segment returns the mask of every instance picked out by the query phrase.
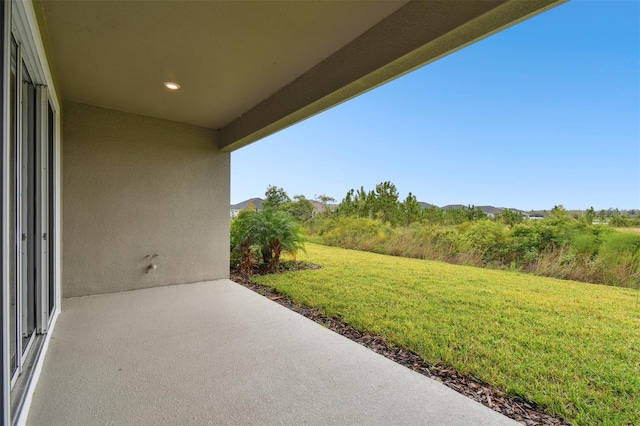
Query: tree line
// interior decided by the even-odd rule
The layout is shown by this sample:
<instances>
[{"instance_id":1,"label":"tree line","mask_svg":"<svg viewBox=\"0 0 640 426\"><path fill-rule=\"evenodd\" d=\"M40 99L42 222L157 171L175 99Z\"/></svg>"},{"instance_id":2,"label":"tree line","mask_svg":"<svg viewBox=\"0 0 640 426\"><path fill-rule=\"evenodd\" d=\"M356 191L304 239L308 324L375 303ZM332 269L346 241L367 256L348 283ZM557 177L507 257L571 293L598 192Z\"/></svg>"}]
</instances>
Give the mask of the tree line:
<instances>
[{"instance_id":1,"label":"tree line","mask_svg":"<svg viewBox=\"0 0 640 426\"><path fill-rule=\"evenodd\" d=\"M438 260L475 266L515 270L559 278L640 288L640 233L616 231L613 227L637 219L615 216L609 219L610 226L594 223L597 214L592 207L581 215L573 215L561 206L555 206L543 220L529 221L518 211L505 210L491 218L474 206L446 209L430 206L424 209L411 192L405 199L400 199L396 186L390 182L382 182L372 190L350 190L334 211L328 208L315 215L313 204L303 196L294 196L292 200L281 187L268 186L261 211L249 209L241 212L231 225L231 239L232 265L248 273L254 270L275 271L282 253L294 254L303 247L303 240L324 244L399 256ZM325 207L332 199L323 195Z\"/></svg>"}]
</instances>

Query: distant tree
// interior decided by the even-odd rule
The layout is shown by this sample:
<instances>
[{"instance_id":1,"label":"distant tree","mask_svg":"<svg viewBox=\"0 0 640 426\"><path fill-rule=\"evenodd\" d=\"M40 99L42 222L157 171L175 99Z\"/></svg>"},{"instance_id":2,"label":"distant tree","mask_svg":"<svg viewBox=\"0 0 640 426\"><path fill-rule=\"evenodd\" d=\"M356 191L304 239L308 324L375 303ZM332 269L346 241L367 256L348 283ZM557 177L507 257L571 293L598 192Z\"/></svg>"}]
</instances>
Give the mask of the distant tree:
<instances>
[{"instance_id":1,"label":"distant tree","mask_svg":"<svg viewBox=\"0 0 640 426\"><path fill-rule=\"evenodd\" d=\"M422 212L422 208L414 195L410 192L400 207L400 223L404 225L408 225L412 223L417 222L421 219Z\"/></svg>"},{"instance_id":2,"label":"distant tree","mask_svg":"<svg viewBox=\"0 0 640 426\"><path fill-rule=\"evenodd\" d=\"M566 222L571 219L569 212L565 209L563 205L556 205L551 211L549 215L548 215L546 219L552 222L559 223Z\"/></svg>"},{"instance_id":3,"label":"distant tree","mask_svg":"<svg viewBox=\"0 0 640 426\"><path fill-rule=\"evenodd\" d=\"M468 221L471 222L482 219L484 219L487 217L482 210L473 206L468 206L457 209L453 208L446 210L444 214L444 222L449 225L455 225L463 223Z\"/></svg>"},{"instance_id":4,"label":"distant tree","mask_svg":"<svg viewBox=\"0 0 640 426\"><path fill-rule=\"evenodd\" d=\"M336 213L342 216L357 216L357 209L356 204L354 199L355 195L355 191L352 189L347 192L347 193L343 199L338 206Z\"/></svg>"},{"instance_id":5,"label":"distant tree","mask_svg":"<svg viewBox=\"0 0 640 426\"><path fill-rule=\"evenodd\" d=\"M624 227L628 226L628 224L627 220L623 217L619 215L614 215L610 217L609 221L609 225L615 227Z\"/></svg>"},{"instance_id":6,"label":"distant tree","mask_svg":"<svg viewBox=\"0 0 640 426\"><path fill-rule=\"evenodd\" d=\"M325 212L325 214L329 214L330 210L329 203L335 203L336 200L332 197L324 194L319 194L321 195L316 195L314 196L315 200L319 202L323 205Z\"/></svg>"},{"instance_id":7,"label":"distant tree","mask_svg":"<svg viewBox=\"0 0 640 426\"><path fill-rule=\"evenodd\" d=\"M281 208L282 210L287 212L296 220L300 223L305 223L312 219L313 215L314 208L313 204L302 195L294 195L294 201L286 202Z\"/></svg>"},{"instance_id":8,"label":"distant tree","mask_svg":"<svg viewBox=\"0 0 640 426\"><path fill-rule=\"evenodd\" d=\"M620 216L620 213L618 208L608 208L606 212L606 217L610 218L616 216Z\"/></svg>"},{"instance_id":9,"label":"distant tree","mask_svg":"<svg viewBox=\"0 0 640 426\"><path fill-rule=\"evenodd\" d=\"M360 189L356 194L354 201L356 205L357 211L357 215L360 217L373 217L373 201L375 197L372 191L366 193L362 185Z\"/></svg>"},{"instance_id":10,"label":"distant tree","mask_svg":"<svg viewBox=\"0 0 640 426\"><path fill-rule=\"evenodd\" d=\"M287 203L292 201L287 194L282 188L278 188L275 186L269 185L265 193L265 199L262 204L263 209L278 209Z\"/></svg>"},{"instance_id":11,"label":"distant tree","mask_svg":"<svg viewBox=\"0 0 640 426\"><path fill-rule=\"evenodd\" d=\"M444 216L444 223L448 225L455 225L460 224L468 220L468 218L464 207L462 208L450 208L445 211Z\"/></svg>"},{"instance_id":12,"label":"distant tree","mask_svg":"<svg viewBox=\"0 0 640 426\"><path fill-rule=\"evenodd\" d=\"M424 219L431 224L444 224L445 218L445 214L444 210L436 206L431 205L422 212Z\"/></svg>"},{"instance_id":13,"label":"distant tree","mask_svg":"<svg viewBox=\"0 0 640 426\"><path fill-rule=\"evenodd\" d=\"M478 207L473 206L469 206L466 208L466 212L468 220L472 222L478 220L487 218L487 215Z\"/></svg>"},{"instance_id":14,"label":"distant tree","mask_svg":"<svg viewBox=\"0 0 640 426\"><path fill-rule=\"evenodd\" d=\"M523 217L520 213L507 209L506 209L496 216L496 220L509 226L512 227L517 224L523 222Z\"/></svg>"},{"instance_id":15,"label":"distant tree","mask_svg":"<svg viewBox=\"0 0 640 426\"><path fill-rule=\"evenodd\" d=\"M591 207L585 211L585 215L584 215L586 223L589 225L593 224L593 223L595 219L596 215L595 211L593 207Z\"/></svg>"},{"instance_id":16,"label":"distant tree","mask_svg":"<svg viewBox=\"0 0 640 426\"><path fill-rule=\"evenodd\" d=\"M375 196L372 190L370 193L367 193L362 186L358 191L351 189L339 205L337 210L337 214L344 216L366 217L373 218L373 211Z\"/></svg>"},{"instance_id":17,"label":"distant tree","mask_svg":"<svg viewBox=\"0 0 640 426\"><path fill-rule=\"evenodd\" d=\"M377 218L378 218L385 222L389 222L395 225L398 221L400 207L398 203L399 194L394 184L388 181L376 185L375 192L373 192L373 211Z\"/></svg>"}]
</instances>

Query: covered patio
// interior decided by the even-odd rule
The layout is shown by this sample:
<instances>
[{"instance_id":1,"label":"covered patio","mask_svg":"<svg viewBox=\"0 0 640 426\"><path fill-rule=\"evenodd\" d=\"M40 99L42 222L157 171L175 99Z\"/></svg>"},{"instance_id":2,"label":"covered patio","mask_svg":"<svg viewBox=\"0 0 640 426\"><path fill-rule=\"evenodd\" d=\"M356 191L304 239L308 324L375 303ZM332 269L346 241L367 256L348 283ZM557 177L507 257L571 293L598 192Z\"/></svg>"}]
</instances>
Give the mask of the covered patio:
<instances>
[{"instance_id":1,"label":"covered patio","mask_svg":"<svg viewBox=\"0 0 640 426\"><path fill-rule=\"evenodd\" d=\"M229 204L231 155L234 151L551 8L566 0L293 1L78 1L2 0L0 11L2 170L0 327L2 331L0 381L0 423L11 425L29 420L30 424L221 423L378 423L496 424L507 419L229 282ZM389 156L402 147L389 145Z\"/></svg>"},{"instance_id":2,"label":"covered patio","mask_svg":"<svg viewBox=\"0 0 640 426\"><path fill-rule=\"evenodd\" d=\"M206 282L66 299L53 334L27 420L27 425L152 424L362 424L505 425L517 423L438 383L393 362L229 280Z\"/></svg>"}]
</instances>

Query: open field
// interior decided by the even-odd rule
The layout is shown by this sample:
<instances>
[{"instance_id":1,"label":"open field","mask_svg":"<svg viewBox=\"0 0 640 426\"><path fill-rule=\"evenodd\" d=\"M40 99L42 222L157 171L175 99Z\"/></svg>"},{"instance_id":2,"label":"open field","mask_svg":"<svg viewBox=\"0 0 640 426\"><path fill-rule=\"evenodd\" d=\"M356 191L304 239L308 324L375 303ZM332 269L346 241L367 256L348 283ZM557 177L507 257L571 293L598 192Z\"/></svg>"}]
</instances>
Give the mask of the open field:
<instances>
[{"instance_id":1,"label":"open field","mask_svg":"<svg viewBox=\"0 0 640 426\"><path fill-rule=\"evenodd\" d=\"M551 414L564 416L576 424L640 424L640 291L560 280L517 273L454 265L440 262L394 257L308 244L307 253L298 258L322 265L323 269L255 277L255 281L272 286L299 303L318 308L327 315L338 317L356 328L384 336L389 341L417 352L432 364L449 365L461 372L545 407Z\"/></svg>"}]
</instances>

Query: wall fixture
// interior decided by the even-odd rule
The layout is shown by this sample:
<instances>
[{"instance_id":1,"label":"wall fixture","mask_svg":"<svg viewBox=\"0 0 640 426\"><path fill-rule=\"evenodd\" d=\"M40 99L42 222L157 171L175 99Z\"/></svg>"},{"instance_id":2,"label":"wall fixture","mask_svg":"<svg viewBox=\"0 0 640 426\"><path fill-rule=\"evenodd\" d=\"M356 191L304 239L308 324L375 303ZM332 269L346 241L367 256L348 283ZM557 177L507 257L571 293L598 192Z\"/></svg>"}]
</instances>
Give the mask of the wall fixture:
<instances>
[{"instance_id":1,"label":"wall fixture","mask_svg":"<svg viewBox=\"0 0 640 426\"><path fill-rule=\"evenodd\" d=\"M157 265L152 261L160 256L158 253L156 253L152 255L146 255L144 259L151 262L147 267L145 271L145 273L148 273L152 271L157 269Z\"/></svg>"}]
</instances>

